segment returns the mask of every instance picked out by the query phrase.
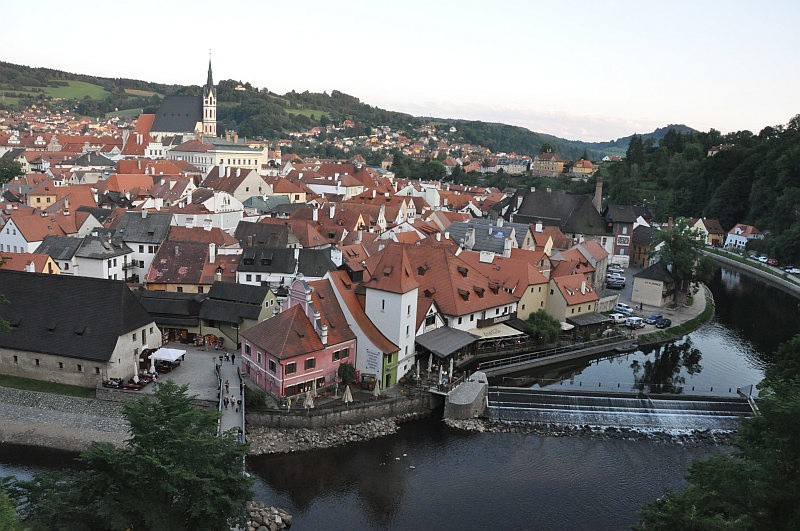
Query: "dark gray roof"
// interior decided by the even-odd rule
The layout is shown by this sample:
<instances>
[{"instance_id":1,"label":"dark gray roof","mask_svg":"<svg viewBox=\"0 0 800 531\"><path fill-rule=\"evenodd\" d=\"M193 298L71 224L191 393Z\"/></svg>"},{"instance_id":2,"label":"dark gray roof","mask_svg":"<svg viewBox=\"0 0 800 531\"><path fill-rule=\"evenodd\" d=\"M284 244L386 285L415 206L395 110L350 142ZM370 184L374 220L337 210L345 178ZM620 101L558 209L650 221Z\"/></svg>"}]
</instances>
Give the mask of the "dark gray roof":
<instances>
[{"instance_id":1,"label":"dark gray roof","mask_svg":"<svg viewBox=\"0 0 800 531\"><path fill-rule=\"evenodd\" d=\"M587 196L537 190L524 192L524 196L520 208L514 213L513 220L520 223L535 223L539 221L548 226L559 226L564 233L599 235L608 234L607 224L592 204L592 198ZM512 207L516 204L512 201Z\"/></svg>"},{"instance_id":2,"label":"dark gray roof","mask_svg":"<svg viewBox=\"0 0 800 531\"><path fill-rule=\"evenodd\" d=\"M113 210L108 208L94 207L85 206L81 206L76 210L90 213L97 220L102 223L112 214Z\"/></svg>"},{"instance_id":3,"label":"dark gray roof","mask_svg":"<svg viewBox=\"0 0 800 531\"><path fill-rule=\"evenodd\" d=\"M157 325L189 327L190 326L198 326L201 302L206 296L201 294L152 291L141 289L134 292L143 306L154 319Z\"/></svg>"},{"instance_id":4,"label":"dark gray roof","mask_svg":"<svg viewBox=\"0 0 800 531\"><path fill-rule=\"evenodd\" d=\"M480 338L464 331L447 327L443 327L423 334L416 338L416 343L427 349L438 357L444 358L452 354L462 348L473 343Z\"/></svg>"},{"instance_id":5,"label":"dark gray roof","mask_svg":"<svg viewBox=\"0 0 800 531\"><path fill-rule=\"evenodd\" d=\"M652 215L647 207L635 205L609 205L606 210L604 218L610 223L632 223L636 221L640 215L645 220L652 220Z\"/></svg>"},{"instance_id":6,"label":"dark gray roof","mask_svg":"<svg viewBox=\"0 0 800 531\"><path fill-rule=\"evenodd\" d=\"M289 196L284 194L274 194L272 195L254 196L247 199L242 203L245 207L254 209L259 213L264 213L279 205L290 204Z\"/></svg>"},{"instance_id":7,"label":"dark gray roof","mask_svg":"<svg viewBox=\"0 0 800 531\"><path fill-rule=\"evenodd\" d=\"M496 222L486 219L471 219L465 222L454 222L449 225L447 229L454 241L459 243L464 240L468 229L475 228L475 243L471 250L478 251L490 251L497 254L502 254L504 249L504 241L514 228L515 232L515 237L518 247L523 248L525 237L529 232L529 225L525 224L506 222L501 226L497 226Z\"/></svg>"},{"instance_id":8,"label":"dark gray roof","mask_svg":"<svg viewBox=\"0 0 800 531\"><path fill-rule=\"evenodd\" d=\"M634 275L635 278L643 278L653 280L661 281L665 283L670 283L674 282L674 279L663 262L660 261Z\"/></svg>"},{"instance_id":9,"label":"dark gray roof","mask_svg":"<svg viewBox=\"0 0 800 531\"><path fill-rule=\"evenodd\" d=\"M0 291L9 300L9 304L0 305L0 317L9 321L12 327L9 333L0 333L0 348L43 353L80 359L105 362L109 360L120 336L149 325L154 320L123 281L117 281L67 275L56 275L0 270Z\"/></svg>"},{"instance_id":10,"label":"dark gray roof","mask_svg":"<svg viewBox=\"0 0 800 531\"><path fill-rule=\"evenodd\" d=\"M261 312L265 300L269 293L269 289L265 287L221 282L215 282L212 286L207 299L203 302L200 314L202 319L236 323L241 323L244 319L257 320Z\"/></svg>"},{"instance_id":11,"label":"dark gray roof","mask_svg":"<svg viewBox=\"0 0 800 531\"><path fill-rule=\"evenodd\" d=\"M275 206L268 211L266 213L274 217L287 217L296 211L304 208L308 208L308 205L304 203L287 203L283 204L279 204Z\"/></svg>"},{"instance_id":12,"label":"dark gray roof","mask_svg":"<svg viewBox=\"0 0 800 531\"><path fill-rule=\"evenodd\" d=\"M156 114L151 131L156 132L190 133L194 132L196 124L202 121L202 98L199 96L176 96L175 95L165 97L160 106Z\"/></svg>"},{"instance_id":13,"label":"dark gray roof","mask_svg":"<svg viewBox=\"0 0 800 531\"><path fill-rule=\"evenodd\" d=\"M296 269L295 249L255 246L244 248L236 271L245 272L259 272L293 274Z\"/></svg>"},{"instance_id":14,"label":"dark gray roof","mask_svg":"<svg viewBox=\"0 0 800 531\"><path fill-rule=\"evenodd\" d=\"M298 244L288 225L280 225L252 222L244 221L240 221L233 236L239 241L241 248L253 246L261 246L275 248L284 248L288 247L290 240Z\"/></svg>"},{"instance_id":15,"label":"dark gray roof","mask_svg":"<svg viewBox=\"0 0 800 531\"><path fill-rule=\"evenodd\" d=\"M306 277L319 278L323 277L327 271L335 271L337 268L336 264L330 258L331 248L321 249L309 248L311 249L300 249L299 260L298 273L302 274Z\"/></svg>"},{"instance_id":16,"label":"dark gray roof","mask_svg":"<svg viewBox=\"0 0 800 531\"><path fill-rule=\"evenodd\" d=\"M633 233L632 242L637 245L648 246L654 243L655 238L658 231L652 227L648 226L640 225L634 228Z\"/></svg>"},{"instance_id":17,"label":"dark gray roof","mask_svg":"<svg viewBox=\"0 0 800 531\"><path fill-rule=\"evenodd\" d=\"M565 322L579 327L584 326L597 325L612 321L611 319L603 314L595 313L589 313L585 314L581 314L576 316L568 317Z\"/></svg>"},{"instance_id":18,"label":"dark gray roof","mask_svg":"<svg viewBox=\"0 0 800 531\"><path fill-rule=\"evenodd\" d=\"M123 241L136 243L159 244L163 242L167 237L172 219L172 214L148 212L146 218L142 218L142 212L127 212L120 218L115 227L118 235Z\"/></svg>"},{"instance_id":19,"label":"dark gray roof","mask_svg":"<svg viewBox=\"0 0 800 531\"><path fill-rule=\"evenodd\" d=\"M54 260L71 260L81 245L83 239L67 236L47 235L34 252L37 254L47 254Z\"/></svg>"},{"instance_id":20,"label":"dark gray roof","mask_svg":"<svg viewBox=\"0 0 800 531\"><path fill-rule=\"evenodd\" d=\"M116 166L116 163L103 155L96 151L90 151L78 157L72 161L72 164L76 166L99 167L112 167Z\"/></svg>"},{"instance_id":21,"label":"dark gray roof","mask_svg":"<svg viewBox=\"0 0 800 531\"><path fill-rule=\"evenodd\" d=\"M134 252L124 242L118 239L101 236L94 236L91 235L83 237L81 246L75 254L77 257L96 259L101 260L125 255Z\"/></svg>"}]
</instances>

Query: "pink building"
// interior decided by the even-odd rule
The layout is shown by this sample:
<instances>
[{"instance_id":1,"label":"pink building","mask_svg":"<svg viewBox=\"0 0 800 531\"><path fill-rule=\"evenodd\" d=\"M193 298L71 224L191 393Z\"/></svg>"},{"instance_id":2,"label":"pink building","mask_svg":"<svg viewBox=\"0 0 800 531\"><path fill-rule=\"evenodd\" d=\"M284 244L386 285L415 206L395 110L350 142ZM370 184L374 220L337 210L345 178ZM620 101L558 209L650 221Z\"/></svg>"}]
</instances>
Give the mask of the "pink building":
<instances>
[{"instance_id":1,"label":"pink building","mask_svg":"<svg viewBox=\"0 0 800 531\"><path fill-rule=\"evenodd\" d=\"M242 332L242 354L244 371L256 385L277 397L298 395L312 388L315 381L317 390L332 385L335 381L339 365L344 362L356 364L356 337L348 325L328 279L309 282L302 280L294 281L282 312Z\"/></svg>"}]
</instances>

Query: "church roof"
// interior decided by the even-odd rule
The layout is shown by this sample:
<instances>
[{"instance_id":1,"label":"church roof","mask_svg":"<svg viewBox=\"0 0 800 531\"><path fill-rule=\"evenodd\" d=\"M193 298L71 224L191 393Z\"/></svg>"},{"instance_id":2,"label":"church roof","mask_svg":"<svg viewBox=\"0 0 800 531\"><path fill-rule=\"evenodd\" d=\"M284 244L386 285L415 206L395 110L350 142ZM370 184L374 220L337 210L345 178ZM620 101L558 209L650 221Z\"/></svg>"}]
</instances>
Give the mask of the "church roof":
<instances>
[{"instance_id":1,"label":"church roof","mask_svg":"<svg viewBox=\"0 0 800 531\"><path fill-rule=\"evenodd\" d=\"M202 121L202 98L198 96L173 96L165 97L155 116L153 123L152 130L157 132L190 133L195 131L196 124Z\"/></svg>"}]
</instances>

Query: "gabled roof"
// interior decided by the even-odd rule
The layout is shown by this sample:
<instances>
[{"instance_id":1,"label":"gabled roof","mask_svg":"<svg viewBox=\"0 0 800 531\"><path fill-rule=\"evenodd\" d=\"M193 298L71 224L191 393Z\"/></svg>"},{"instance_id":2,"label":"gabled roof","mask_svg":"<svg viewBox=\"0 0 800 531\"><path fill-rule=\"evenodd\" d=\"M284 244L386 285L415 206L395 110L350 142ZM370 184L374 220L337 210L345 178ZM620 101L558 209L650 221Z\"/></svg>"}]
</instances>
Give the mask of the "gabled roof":
<instances>
[{"instance_id":1,"label":"gabled roof","mask_svg":"<svg viewBox=\"0 0 800 531\"><path fill-rule=\"evenodd\" d=\"M370 269L371 278L366 287L374 289L396 293L406 293L420 286L414 276L404 245L390 245L379 255Z\"/></svg>"},{"instance_id":2,"label":"gabled roof","mask_svg":"<svg viewBox=\"0 0 800 531\"><path fill-rule=\"evenodd\" d=\"M0 306L0 318L8 320L12 326L10 332L0 334L0 348L49 354L99 362L108 362L120 336L150 325L153 319L123 281L117 281L67 275L53 275L0 270L0 291L9 300L9 304Z\"/></svg>"},{"instance_id":3,"label":"gabled roof","mask_svg":"<svg viewBox=\"0 0 800 531\"><path fill-rule=\"evenodd\" d=\"M286 248L290 245L299 245L298 240L291 231L288 224L273 224L243 221L240 221L235 231L234 236L243 248L251 246L259 246L275 248Z\"/></svg>"},{"instance_id":4,"label":"gabled roof","mask_svg":"<svg viewBox=\"0 0 800 531\"><path fill-rule=\"evenodd\" d=\"M122 256L133 252L122 240L114 239L105 236L100 236L88 235L81 239L81 244L75 255L77 257L101 260Z\"/></svg>"},{"instance_id":5,"label":"gabled roof","mask_svg":"<svg viewBox=\"0 0 800 531\"><path fill-rule=\"evenodd\" d=\"M46 215L45 217L36 214L26 215L16 215L12 214L11 219L13 221L20 233L28 243L43 241L45 237L53 235L62 236L66 234L58 223L55 216Z\"/></svg>"},{"instance_id":6,"label":"gabled roof","mask_svg":"<svg viewBox=\"0 0 800 531\"><path fill-rule=\"evenodd\" d=\"M180 242L164 240L155 255L149 271L147 272L146 279L147 283L170 284L200 284L204 266L208 258L208 245L196 242Z\"/></svg>"},{"instance_id":7,"label":"gabled roof","mask_svg":"<svg viewBox=\"0 0 800 531\"><path fill-rule=\"evenodd\" d=\"M200 312L200 318L231 323L241 323L244 319L255 320L259 318L265 301L269 293L269 289L265 287L225 282L214 282L206 298L203 302Z\"/></svg>"},{"instance_id":8,"label":"gabled roof","mask_svg":"<svg viewBox=\"0 0 800 531\"><path fill-rule=\"evenodd\" d=\"M167 213L147 212L146 217L142 217L142 211L134 211L132 212L127 212L118 219L116 223L111 226L123 241L136 243L159 244L165 240L169 232L172 219L172 214Z\"/></svg>"},{"instance_id":9,"label":"gabled roof","mask_svg":"<svg viewBox=\"0 0 800 531\"><path fill-rule=\"evenodd\" d=\"M632 234L632 242L634 245L645 246L649 246L653 243L658 231L650 226L640 225L635 227Z\"/></svg>"},{"instance_id":10,"label":"gabled roof","mask_svg":"<svg viewBox=\"0 0 800 531\"><path fill-rule=\"evenodd\" d=\"M212 227L209 231L202 227L192 227L192 228L177 226L171 226L169 230L168 240L175 241L206 243L214 243L221 246L233 246L238 243L236 239L224 231L216 227Z\"/></svg>"},{"instance_id":11,"label":"gabled roof","mask_svg":"<svg viewBox=\"0 0 800 531\"><path fill-rule=\"evenodd\" d=\"M26 272L29 264L33 263L33 272L46 273L45 268L50 257L44 254L34 253L16 253L4 251L0 255L0 269Z\"/></svg>"},{"instance_id":12,"label":"gabled roof","mask_svg":"<svg viewBox=\"0 0 800 531\"><path fill-rule=\"evenodd\" d=\"M607 233L607 224L592 204L592 198L587 196L537 190L533 192L525 192L521 206L514 215L514 222L535 223L540 220L544 225L552 225L557 226L564 232L568 233L598 235Z\"/></svg>"},{"instance_id":13,"label":"gabled roof","mask_svg":"<svg viewBox=\"0 0 800 531\"><path fill-rule=\"evenodd\" d=\"M141 303L159 326L197 326L199 322L199 317L202 300L207 296L200 294L173 292L139 289L134 292Z\"/></svg>"},{"instance_id":14,"label":"gabled roof","mask_svg":"<svg viewBox=\"0 0 800 531\"><path fill-rule=\"evenodd\" d=\"M81 245L83 239L74 237L50 235L45 238L35 251L35 253L48 255L55 260L71 260Z\"/></svg>"},{"instance_id":15,"label":"gabled roof","mask_svg":"<svg viewBox=\"0 0 800 531\"><path fill-rule=\"evenodd\" d=\"M269 355L273 356L281 360L287 360L297 356L313 353L324 348L320 339L301 305L294 305L288 309L245 330L240 335L255 344Z\"/></svg>"},{"instance_id":16,"label":"gabled roof","mask_svg":"<svg viewBox=\"0 0 800 531\"><path fill-rule=\"evenodd\" d=\"M312 296L312 301L316 309L320 312L320 316L322 323L328 326L328 345L334 345L347 341L351 341L357 338L351 329L345 317L331 284L328 279L321 279L307 283L313 289Z\"/></svg>"},{"instance_id":17,"label":"gabled roof","mask_svg":"<svg viewBox=\"0 0 800 531\"><path fill-rule=\"evenodd\" d=\"M675 280L672 276L663 262L660 261L647 268L635 274L634 273L634 278L641 278L659 281L666 283L671 283Z\"/></svg>"},{"instance_id":18,"label":"gabled roof","mask_svg":"<svg viewBox=\"0 0 800 531\"><path fill-rule=\"evenodd\" d=\"M590 302L597 301L599 297L597 293L592 287L583 274L579 273L550 279L555 284L568 306Z\"/></svg>"},{"instance_id":19,"label":"gabled roof","mask_svg":"<svg viewBox=\"0 0 800 531\"><path fill-rule=\"evenodd\" d=\"M652 216L646 207L634 205L609 205L606 210L605 217L609 223L634 223L640 215L644 219L651 219Z\"/></svg>"}]
</instances>

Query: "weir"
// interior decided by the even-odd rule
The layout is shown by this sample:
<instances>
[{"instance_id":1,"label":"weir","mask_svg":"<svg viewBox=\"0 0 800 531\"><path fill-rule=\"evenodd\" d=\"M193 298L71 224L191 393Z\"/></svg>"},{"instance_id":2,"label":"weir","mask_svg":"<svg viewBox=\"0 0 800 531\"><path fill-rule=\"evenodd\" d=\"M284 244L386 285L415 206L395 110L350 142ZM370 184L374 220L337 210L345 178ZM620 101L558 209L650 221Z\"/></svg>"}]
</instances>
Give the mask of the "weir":
<instances>
[{"instance_id":1,"label":"weir","mask_svg":"<svg viewBox=\"0 0 800 531\"><path fill-rule=\"evenodd\" d=\"M666 430L736 430L741 418L754 414L747 398L737 398L681 395L642 395L630 393L610 393L511 388L507 387L489 387L487 412L491 420L511 422L528 422L569 426L596 426L626 428L646 428Z\"/></svg>"}]
</instances>

